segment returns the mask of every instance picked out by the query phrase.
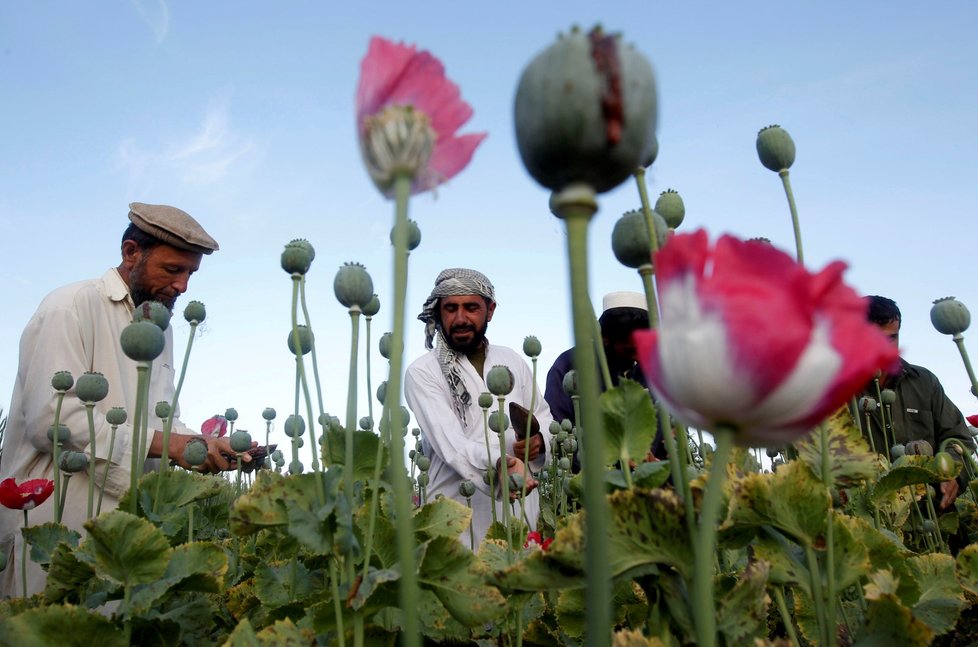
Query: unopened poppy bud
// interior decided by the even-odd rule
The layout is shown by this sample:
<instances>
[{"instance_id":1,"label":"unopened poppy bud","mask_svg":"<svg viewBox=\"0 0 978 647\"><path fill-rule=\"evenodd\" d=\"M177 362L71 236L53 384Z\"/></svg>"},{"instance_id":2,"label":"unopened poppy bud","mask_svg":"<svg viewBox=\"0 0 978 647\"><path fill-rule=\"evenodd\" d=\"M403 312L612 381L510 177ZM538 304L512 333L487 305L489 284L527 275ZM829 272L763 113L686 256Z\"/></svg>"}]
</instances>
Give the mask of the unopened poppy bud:
<instances>
[{"instance_id":1,"label":"unopened poppy bud","mask_svg":"<svg viewBox=\"0 0 978 647\"><path fill-rule=\"evenodd\" d=\"M296 354L296 337L298 337L298 347L303 355L307 354L312 349L315 342L312 330L307 326L298 323L295 329L289 331L287 339L288 350L294 355Z\"/></svg>"},{"instance_id":2,"label":"unopened poppy bud","mask_svg":"<svg viewBox=\"0 0 978 647\"><path fill-rule=\"evenodd\" d=\"M361 308L362 314L366 317L371 317L376 316L379 312L381 305L377 294L373 294L370 300Z\"/></svg>"},{"instance_id":3,"label":"unopened poppy bud","mask_svg":"<svg viewBox=\"0 0 978 647\"><path fill-rule=\"evenodd\" d=\"M413 437L419 437L422 431L418 428L413 428L411 432Z\"/></svg>"},{"instance_id":4,"label":"unopened poppy bud","mask_svg":"<svg viewBox=\"0 0 978 647\"><path fill-rule=\"evenodd\" d=\"M884 405L893 405L896 400L896 393L891 389L883 389L881 392L881 400Z\"/></svg>"},{"instance_id":5,"label":"unopened poppy bud","mask_svg":"<svg viewBox=\"0 0 978 647\"><path fill-rule=\"evenodd\" d=\"M562 430L555 435L555 439L558 443L562 443L568 439L569 435L567 431Z\"/></svg>"},{"instance_id":6,"label":"unopened poppy bud","mask_svg":"<svg viewBox=\"0 0 978 647\"><path fill-rule=\"evenodd\" d=\"M102 401L108 394L109 388L108 380L101 373L95 372L84 372L77 380L75 386L77 396L82 402L91 403Z\"/></svg>"},{"instance_id":7,"label":"unopened poppy bud","mask_svg":"<svg viewBox=\"0 0 978 647\"><path fill-rule=\"evenodd\" d=\"M202 302L195 300L191 300L186 306L183 313L185 320L189 323L200 323L204 321L206 317L206 310L204 305Z\"/></svg>"},{"instance_id":8,"label":"unopened poppy bud","mask_svg":"<svg viewBox=\"0 0 978 647\"><path fill-rule=\"evenodd\" d=\"M489 415L488 422L489 429L496 433L500 433L509 427L509 420L507 415L498 411L495 411Z\"/></svg>"},{"instance_id":9,"label":"unopened poppy bud","mask_svg":"<svg viewBox=\"0 0 978 647\"><path fill-rule=\"evenodd\" d=\"M269 407L263 410L262 415L263 419L267 421L273 421L276 417L276 409Z\"/></svg>"},{"instance_id":10,"label":"unopened poppy bud","mask_svg":"<svg viewBox=\"0 0 978 647\"><path fill-rule=\"evenodd\" d=\"M339 269L334 279L334 294L342 306L349 308L361 308L369 302L373 295L374 291L372 280L364 266L358 263L344 263Z\"/></svg>"},{"instance_id":11,"label":"unopened poppy bud","mask_svg":"<svg viewBox=\"0 0 978 647\"><path fill-rule=\"evenodd\" d=\"M864 412L872 412L876 411L878 407L878 403L875 399L868 396L863 396L859 401L859 409Z\"/></svg>"},{"instance_id":12,"label":"unopened poppy bud","mask_svg":"<svg viewBox=\"0 0 978 647\"><path fill-rule=\"evenodd\" d=\"M571 397L578 395L578 385L576 371L574 370L569 370L564 376L562 383L564 391Z\"/></svg>"},{"instance_id":13,"label":"unopened poppy bud","mask_svg":"<svg viewBox=\"0 0 978 647\"><path fill-rule=\"evenodd\" d=\"M87 469L89 462L88 455L83 452L73 451L66 451L61 456L60 466L63 471L69 473L75 473L83 471Z\"/></svg>"},{"instance_id":14,"label":"unopened poppy bud","mask_svg":"<svg viewBox=\"0 0 978 647\"><path fill-rule=\"evenodd\" d=\"M459 492L463 497L467 498L471 498L474 494L476 490L475 484L469 480L465 480L460 483L459 488Z\"/></svg>"},{"instance_id":15,"label":"unopened poppy bud","mask_svg":"<svg viewBox=\"0 0 978 647\"><path fill-rule=\"evenodd\" d=\"M63 444L70 440L71 435L69 429L66 425L58 423L58 440L59 444ZM55 439L55 428L52 424L47 431L47 438L53 443Z\"/></svg>"},{"instance_id":16,"label":"unopened poppy bud","mask_svg":"<svg viewBox=\"0 0 978 647\"><path fill-rule=\"evenodd\" d=\"M568 437L562 444L562 450L568 454L573 454L577 449L578 445L576 439L573 437Z\"/></svg>"},{"instance_id":17,"label":"unopened poppy bud","mask_svg":"<svg viewBox=\"0 0 978 647\"><path fill-rule=\"evenodd\" d=\"M51 385L57 391L64 392L70 390L74 383L74 379L70 372L66 371L58 371L53 375Z\"/></svg>"},{"instance_id":18,"label":"unopened poppy bud","mask_svg":"<svg viewBox=\"0 0 978 647\"><path fill-rule=\"evenodd\" d=\"M232 450L238 453L242 453L251 449L252 439L250 434L244 430L238 430L231 434L229 441Z\"/></svg>"},{"instance_id":19,"label":"unopened poppy bud","mask_svg":"<svg viewBox=\"0 0 978 647\"><path fill-rule=\"evenodd\" d=\"M685 215L685 205L679 193L672 189L668 189L661 193L654 206L654 211L660 215L671 229L675 229L679 227L683 220Z\"/></svg>"},{"instance_id":20,"label":"unopened poppy bud","mask_svg":"<svg viewBox=\"0 0 978 647\"><path fill-rule=\"evenodd\" d=\"M165 345L165 334L157 325L147 321L139 321L130 324L124 328L120 336L120 344L124 353L131 359L138 362L151 362L162 353Z\"/></svg>"},{"instance_id":21,"label":"unopened poppy bud","mask_svg":"<svg viewBox=\"0 0 978 647\"><path fill-rule=\"evenodd\" d=\"M478 403L479 407L483 409L487 409L492 406L493 402L493 398L491 394L487 392L482 392L478 397Z\"/></svg>"},{"instance_id":22,"label":"unopened poppy bud","mask_svg":"<svg viewBox=\"0 0 978 647\"><path fill-rule=\"evenodd\" d=\"M420 229L416 221L409 219L407 221L407 247L408 251L412 251L417 248L420 244L422 236ZM395 228L392 228L390 234L390 239L392 246L395 242Z\"/></svg>"},{"instance_id":23,"label":"unopened poppy bud","mask_svg":"<svg viewBox=\"0 0 978 647\"><path fill-rule=\"evenodd\" d=\"M208 455L208 449L207 442L200 438L191 438L186 444L184 449L183 458L186 463L192 466L199 466L206 462Z\"/></svg>"},{"instance_id":24,"label":"unopened poppy bud","mask_svg":"<svg viewBox=\"0 0 978 647\"><path fill-rule=\"evenodd\" d=\"M795 160L795 144L787 132L778 125L772 125L759 130L756 142L757 153L762 164L771 171L776 172L789 169Z\"/></svg>"},{"instance_id":25,"label":"unopened poppy bud","mask_svg":"<svg viewBox=\"0 0 978 647\"><path fill-rule=\"evenodd\" d=\"M112 407L106 414L106 421L111 425L116 426L124 424L127 420L127 412L121 407Z\"/></svg>"},{"instance_id":26,"label":"unopened poppy bud","mask_svg":"<svg viewBox=\"0 0 978 647\"><path fill-rule=\"evenodd\" d=\"M155 324L164 331L168 328L172 313L169 308L157 301L146 301L136 306L133 315L133 322L150 321Z\"/></svg>"},{"instance_id":27,"label":"unopened poppy bud","mask_svg":"<svg viewBox=\"0 0 978 647\"><path fill-rule=\"evenodd\" d=\"M486 376L486 384L491 394L498 396L503 396L507 395L512 391L514 384L514 376L508 367L504 365L495 365L489 371Z\"/></svg>"},{"instance_id":28,"label":"unopened poppy bud","mask_svg":"<svg viewBox=\"0 0 978 647\"><path fill-rule=\"evenodd\" d=\"M414 460L418 454L417 450L415 449L410 449L408 453L409 460L414 461Z\"/></svg>"},{"instance_id":29,"label":"unopened poppy bud","mask_svg":"<svg viewBox=\"0 0 978 647\"><path fill-rule=\"evenodd\" d=\"M393 337L391 332L385 332L380 338L378 342L379 353L384 358L389 360L391 357L391 349Z\"/></svg>"},{"instance_id":30,"label":"unopened poppy bud","mask_svg":"<svg viewBox=\"0 0 978 647\"><path fill-rule=\"evenodd\" d=\"M561 469L565 470L569 470L571 467L571 462L569 457L565 456L558 459L558 465Z\"/></svg>"},{"instance_id":31,"label":"unopened poppy bud","mask_svg":"<svg viewBox=\"0 0 978 647\"><path fill-rule=\"evenodd\" d=\"M533 358L538 357L542 351L542 347L541 343L537 337L531 335L526 337L525 338L523 344L523 351L526 356Z\"/></svg>"},{"instance_id":32,"label":"unopened poppy bud","mask_svg":"<svg viewBox=\"0 0 978 647\"><path fill-rule=\"evenodd\" d=\"M164 420L170 416L171 410L170 403L166 401L160 401L156 403L154 412L156 416L162 420Z\"/></svg>"},{"instance_id":33,"label":"unopened poppy bud","mask_svg":"<svg viewBox=\"0 0 978 647\"><path fill-rule=\"evenodd\" d=\"M933 325L938 332L949 335L959 335L968 329L970 325L970 312L964 304L952 297L944 297L933 302L930 313L930 317Z\"/></svg>"},{"instance_id":34,"label":"unopened poppy bud","mask_svg":"<svg viewBox=\"0 0 978 647\"><path fill-rule=\"evenodd\" d=\"M294 415L290 415L286 420L284 424L284 433L291 438L301 436L305 430L305 426L304 419L300 416Z\"/></svg>"},{"instance_id":35,"label":"unopened poppy bud","mask_svg":"<svg viewBox=\"0 0 978 647\"><path fill-rule=\"evenodd\" d=\"M286 245L281 257L281 266L287 273L303 275L307 273L315 256L315 252L313 247L306 239L295 239Z\"/></svg>"}]
</instances>

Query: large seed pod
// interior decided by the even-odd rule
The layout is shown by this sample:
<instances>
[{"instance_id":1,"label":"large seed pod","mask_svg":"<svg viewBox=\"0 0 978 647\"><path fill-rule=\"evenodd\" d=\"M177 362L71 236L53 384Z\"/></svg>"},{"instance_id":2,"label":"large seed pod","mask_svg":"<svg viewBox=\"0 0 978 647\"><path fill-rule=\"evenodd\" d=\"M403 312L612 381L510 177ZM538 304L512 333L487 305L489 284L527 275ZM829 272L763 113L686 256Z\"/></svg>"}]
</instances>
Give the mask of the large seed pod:
<instances>
[{"instance_id":1,"label":"large seed pod","mask_svg":"<svg viewBox=\"0 0 978 647\"><path fill-rule=\"evenodd\" d=\"M778 125L771 125L760 130L757 137L756 144L757 153L762 164L771 171L778 172L789 169L795 160L795 145L789 134Z\"/></svg>"},{"instance_id":2,"label":"large seed pod","mask_svg":"<svg viewBox=\"0 0 978 647\"><path fill-rule=\"evenodd\" d=\"M933 302L930 316L932 323L937 331L943 334L952 335L960 334L967 330L970 325L970 312L964 304L952 297L944 297Z\"/></svg>"},{"instance_id":3,"label":"large seed pod","mask_svg":"<svg viewBox=\"0 0 978 647\"><path fill-rule=\"evenodd\" d=\"M76 395L83 402L92 403L102 401L108 394L109 388L109 384L104 375L98 372L84 372L75 383Z\"/></svg>"},{"instance_id":4,"label":"large seed pod","mask_svg":"<svg viewBox=\"0 0 978 647\"><path fill-rule=\"evenodd\" d=\"M163 330L151 321L144 320L129 324L120 335L120 343L124 353L131 359L138 362L150 362L161 354L165 345L165 336Z\"/></svg>"},{"instance_id":5,"label":"large seed pod","mask_svg":"<svg viewBox=\"0 0 978 647\"><path fill-rule=\"evenodd\" d=\"M611 242L613 252L617 260L627 267L634 268L652 264L650 241L647 224L642 211L634 210L625 213L615 224L612 231ZM653 211L652 215L655 225L658 242L660 248L666 243L669 228L662 216Z\"/></svg>"},{"instance_id":6,"label":"large seed pod","mask_svg":"<svg viewBox=\"0 0 978 647\"><path fill-rule=\"evenodd\" d=\"M372 280L364 266L358 263L345 263L338 271L334 279L334 292L337 299L342 305L348 308L356 307L361 308L368 304L372 298L374 292Z\"/></svg>"},{"instance_id":7,"label":"large seed pod","mask_svg":"<svg viewBox=\"0 0 978 647\"><path fill-rule=\"evenodd\" d=\"M315 256L315 251L312 245L306 239L295 239L286 245L281 256L281 266L287 273L303 275L308 271Z\"/></svg>"},{"instance_id":8,"label":"large seed pod","mask_svg":"<svg viewBox=\"0 0 978 647\"><path fill-rule=\"evenodd\" d=\"M517 143L523 163L532 177L547 189L558 191L573 183L585 183L599 193L614 188L651 160L657 143L655 135L657 104L654 73L648 60L633 47L624 43L619 34L605 34L599 26L584 34L576 27L534 58L524 70L518 85L514 108Z\"/></svg>"},{"instance_id":9,"label":"large seed pod","mask_svg":"<svg viewBox=\"0 0 978 647\"><path fill-rule=\"evenodd\" d=\"M661 193L654 206L654 210L663 218L670 228L675 229L679 227L683 220L685 215L685 206L682 198L679 193L672 189L668 189Z\"/></svg>"}]
</instances>

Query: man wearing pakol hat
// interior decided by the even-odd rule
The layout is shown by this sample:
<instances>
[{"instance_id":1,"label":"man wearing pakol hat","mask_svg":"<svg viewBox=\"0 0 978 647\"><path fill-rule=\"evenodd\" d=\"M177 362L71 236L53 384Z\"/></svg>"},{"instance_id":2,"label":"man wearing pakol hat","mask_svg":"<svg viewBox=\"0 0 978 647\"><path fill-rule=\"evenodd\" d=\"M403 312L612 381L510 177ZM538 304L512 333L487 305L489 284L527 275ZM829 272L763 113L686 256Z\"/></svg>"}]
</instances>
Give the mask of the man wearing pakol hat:
<instances>
[{"instance_id":1,"label":"man wearing pakol hat","mask_svg":"<svg viewBox=\"0 0 978 647\"><path fill-rule=\"evenodd\" d=\"M496 309L494 288L488 278L475 270L456 268L441 271L419 317L426 327L426 347L431 350L410 365L405 376L405 397L422 431L423 452L430 460L427 491L429 501L439 494L465 504L465 499L459 492L459 485L468 479L477 489L472 499L472 530L477 543L481 542L492 522L492 505L500 521L503 516L498 486L492 492L483 478L489 466L502 466L498 436L491 432L487 448L482 409L478 405L479 395L489 391L484 378L495 365L506 365L514 377L514 386L506 401L530 409L540 426L530 423L529 429L548 429L552 420L547 405L533 381L532 373L522 355L507 347L490 344L486 338L487 327ZM548 449L540 432L530 434L527 440L518 440L513 419L505 432L506 462L509 472L524 473L529 487L536 485L529 471L541 469L546 462ZM525 504L527 521L534 526L539 512L539 495L535 490L528 493ZM524 465L523 459L527 442L530 447L530 465ZM466 531L460 539L468 545L470 535Z\"/></svg>"},{"instance_id":2,"label":"man wearing pakol hat","mask_svg":"<svg viewBox=\"0 0 978 647\"><path fill-rule=\"evenodd\" d=\"M602 314L599 319L603 346L613 386L618 386L622 378L633 380L647 387L645 378L637 362L637 354L632 335L637 330L648 329L649 322L646 298L642 293L627 291L617 291L606 294L603 299ZM571 398L563 387L564 376L573 368L573 347L560 354L547 374L545 397L553 417L558 422L567 419L576 425L576 419ZM664 457L660 430L651 448L654 455L660 458ZM602 383L602 390L610 388ZM575 468L578 458L575 454Z\"/></svg>"},{"instance_id":3,"label":"man wearing pakol hat","mask_svg":"<svg viewBox=\"0 0 978 647\"><path fill-rule=\"evenodd\" d=\"M219 249L213 238L188 214L171 206L131 203L129 217L131 223L122 236L120 264L96 279L71 284L52 291L42 302L22 333L19 364L6 428L0 478L14 478L18 483L32 479L54 479L53 448L47 433L54 421L56 399L51 379L57 371L69 371L76 381L85 372L99 372L109 381L108 395L94 407L95 434L96 490L104 488L101 511L113 510L130 485L131 461L134 448L133 419L136 397L136 363L121 352L120 333L132 322L134 307L145 301L157 300L171 310L177 298L187 290L189 278L199 268L202 256ZM172 328L166 329L164 352L152 363L148 405L150 413L147 438L148 458L159 458L163 453L162 422L151 412L158 401L173 402L174 378ZM0 574L0 596L22 596L21 573L22 512L0 509L0 549L7 557L7 567ZM87 452L90 442L86 410L71 388L63 400L59 422L69 428L70 439L62 448ZM88 471L80 471L67 482L62 524L83 533L87 517ZM206 471L226 470L231 466L221 453L233 455L227 439L204 437L208 445L208 461L201 467ZM193 434L174 416L168 451L170 459L182 464L185 444ZM126 409L128 420L116 429L107 476L102 479L113 433L105 415L113 406ZM36 563L28 563L28 595L44 590L46 574ZM29 513L31 526L54 520L53 496Z\"/></svg>"}]
</instances>

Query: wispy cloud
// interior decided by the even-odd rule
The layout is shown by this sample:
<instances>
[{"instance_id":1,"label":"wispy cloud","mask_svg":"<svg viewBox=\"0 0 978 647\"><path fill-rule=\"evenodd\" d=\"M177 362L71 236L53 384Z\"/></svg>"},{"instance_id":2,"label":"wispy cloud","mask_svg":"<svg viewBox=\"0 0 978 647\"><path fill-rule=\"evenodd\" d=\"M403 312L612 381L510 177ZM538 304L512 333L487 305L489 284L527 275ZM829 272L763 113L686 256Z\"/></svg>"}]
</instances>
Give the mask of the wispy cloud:
<instances>
[{"instance_id":1,"label":"wispy cloud","mask_svg":"<svg viewBox=\"0 0 978 647\"><path fill-rule=\"evenodd\" d=\"M206 109L200 126L191 134L174 136L170 141L162 143L156 150L141 143L136 138L129 138L121 142L117 150L119 166L129 174L131 187L141 187L157 178L174 178L190 184L210 184L226 177L234 163L245 157L254 150L253 139L235 132L230 124L228 99L221 99Z\"/></svg>"},{"instance_id":2,"label":"wispy cloud","mask_svg":"<svg viewBox=\"0 0 978 647\"><path fill-rule=\"evenodd\" d=\"M162 43L165 39L168 33L169 25L169 10L165 0L131 0L131 3L136 10L139 16L150 29L153 34L156 43Z\"/></svg>"}]
</instances>

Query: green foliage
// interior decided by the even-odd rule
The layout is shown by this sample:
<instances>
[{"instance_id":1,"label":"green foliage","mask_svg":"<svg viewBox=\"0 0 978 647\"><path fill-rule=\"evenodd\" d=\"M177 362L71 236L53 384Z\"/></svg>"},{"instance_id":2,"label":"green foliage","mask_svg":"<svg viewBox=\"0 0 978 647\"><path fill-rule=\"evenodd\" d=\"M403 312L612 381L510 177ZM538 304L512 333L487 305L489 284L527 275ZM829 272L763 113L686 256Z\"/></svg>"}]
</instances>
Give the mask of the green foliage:
<instances>
[{"instance_id":1,"label":"green foliage","mask_svg":"<svg viewBox=\"0 0 978 647\"><path fill-rule=\"evenodd\" d=\"M847 408L843 407L825 422L825 428L828 433L828 448L831 485L835 487L849 487L873 478L877 473L877 463L876 454L872 452L851 417ZM821 480L822 468L822 454L819 433L815 431L794 444L800 460L807 464L815 476Z\"/></svg>"},{"instance_id":2,"label":"green foliage","mask_svg":"<svg viewBox=\"0 0 978 647\"><path fill-rule=\"evenodd\" d=\"M49 647L53 645L68 647L89 647L96 643L101 647L123 647L127 645L124 634L108 619L102 615L73 605L51 605L28 610L11 617L0 620L0 645L12 647Z\"/></svg>"},{"instance_id":3,"label":"green foliage","mask_svg":"<svg viewBox=\"0 0 978 647\"><path fill-rule=\"evenodd\" d=\"M622 379L618 386L607 390L599 396L604 426L605 452L605 464L609 465L619 462L624 466L628 466L631 460L642 461L648 453L656 432L656 412L647 389L634 380Z\"/></svg>"}]
</instances>

